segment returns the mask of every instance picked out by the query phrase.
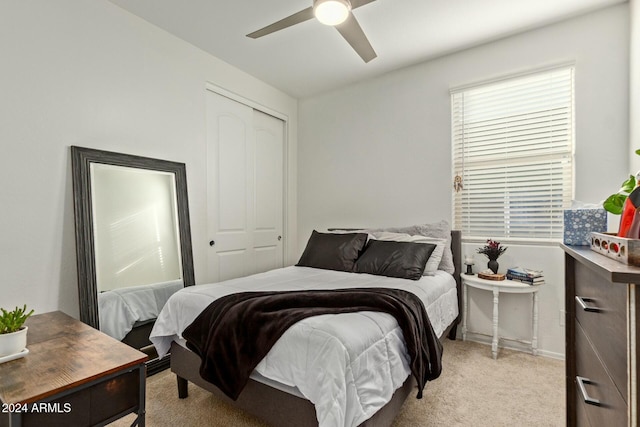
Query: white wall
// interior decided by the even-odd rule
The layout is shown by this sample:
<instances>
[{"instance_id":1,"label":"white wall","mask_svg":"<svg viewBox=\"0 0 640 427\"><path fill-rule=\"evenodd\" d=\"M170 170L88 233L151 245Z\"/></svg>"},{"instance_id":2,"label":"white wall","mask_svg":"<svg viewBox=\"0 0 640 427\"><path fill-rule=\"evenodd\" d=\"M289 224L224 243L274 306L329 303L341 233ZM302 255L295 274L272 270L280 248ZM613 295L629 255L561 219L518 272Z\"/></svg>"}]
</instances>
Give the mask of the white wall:
<instances>
[{"instance_id":1,"label":"white wall","mask_svg":"<svg viewBox=\"0 0 640 427\"><path fill-rule=\"evenodd\" d=\"M628 117L629 44L628 5L623 4L400 70L335 91L299 101L298 211L299 243L301 249L313 228L336 227L402 225L451 218L451 176L450 87L571 61L576 63L576 144L575 167L576 199L587 202L598 202L617 189L626 172L627 159L629 122ZM563 252L557 247L530 247L514 245L502 260L503 267L519 264L544 270L549 283L541 293L540 348L550 354L558 355L564 353L564 329L560 326L559 311L563 304ZM501 306L504 328L515 328L515 335L529 336L528 331L520 327L520 316L529 308L516 299ZM472 318L475 329L486 329L492 317L484 310L480 319ZM485 304L481 300L474 297L474 303Z\"/></svg>"},{"instance_id":2,"label":"white wall","mask_svg":"<svg viewBox=\"0 0 640 427\"><path fill-rule=\"evenodd\" d=\"M640 120L637 119L640 117L640 0L630 0L630 98L630 112L629 116L633 118L630 122L630 137L629 139L630 145L628 153L630 160L630 172L633 173L640 171L640 157L634 154L635 150L640 149Z\"/></svg>"},{"instance_id":3,"label":"white wall","mask_svg":"<svg viewBox=\"0 0 640 427\"><path fill-rule=\"evenodd\" d=\"M32 0L0 2L0 16L2 64L0 68L0 142L2 149L0 160L0 232L2 247L0 261L0 306L9 308L26 303L40 313L59 309L78 316L78 306L70 158L69 145L76 145L177 161L186 163L196 281L200 283L208 281L205 256L209 247L206 224L205 85L210 82L288 116L289 171L288 231L285 235L295 253L297 101L281 92L178 39L104 0Z\"/></svg>"}]
</instances>

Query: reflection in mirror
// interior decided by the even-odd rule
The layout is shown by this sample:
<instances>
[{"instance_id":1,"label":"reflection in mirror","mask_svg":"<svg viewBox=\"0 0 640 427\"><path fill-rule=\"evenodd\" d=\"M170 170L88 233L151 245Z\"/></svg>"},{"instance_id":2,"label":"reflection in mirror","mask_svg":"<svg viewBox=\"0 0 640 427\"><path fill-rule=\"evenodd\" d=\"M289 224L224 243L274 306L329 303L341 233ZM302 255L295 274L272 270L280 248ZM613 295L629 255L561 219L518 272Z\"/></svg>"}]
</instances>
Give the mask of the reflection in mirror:
<instances>
[{"instance_id":1,"label":"reflection in mirror","mask_svg":"<svg viewBox=\"0 0 640 427\"><path fill-rule=\"evenodd\" d=\"M76 236L81 320L126 343L147 352L153 359L156 355L148 337L154 321L167 299L180 288L194 284L185 171L185 164L71 146L76 220ZM147 367L151 373L168 365L166 360Z\"/></svg>"},{"instance_id":2,"label":"reflection in mirror","mask_svg":"<svg viewBox=\"0 0 640 427\"><path fill-rule=\"evenodd\" d=\"M133 286L182 280L181 268L177 212L174 175L169 173L93 163L91 169L92 212L94 220L95 252L97 291L101 292Z\"/></svg>"}]
</instances>

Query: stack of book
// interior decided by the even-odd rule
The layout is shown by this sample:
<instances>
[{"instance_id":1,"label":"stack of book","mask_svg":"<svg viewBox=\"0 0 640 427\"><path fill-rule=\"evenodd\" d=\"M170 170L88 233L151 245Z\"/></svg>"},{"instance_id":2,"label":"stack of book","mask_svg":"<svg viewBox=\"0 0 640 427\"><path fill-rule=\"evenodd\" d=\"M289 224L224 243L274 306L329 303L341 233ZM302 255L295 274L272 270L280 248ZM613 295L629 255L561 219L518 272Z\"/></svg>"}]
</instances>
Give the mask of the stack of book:
<instances>
[{"instance_id":1,"label":"stack of book","mask_svg":"<svg viewBox=\"0 0 640 427\"><path fill-rule=\"evenodd\" d=\"M539 285L545 283L544 278L542 271L523 268L521 267L514 267L508 269L506 274L506 278L510 280L514 280L529 284L530 285Z\"/></svg>"}]
</instances>

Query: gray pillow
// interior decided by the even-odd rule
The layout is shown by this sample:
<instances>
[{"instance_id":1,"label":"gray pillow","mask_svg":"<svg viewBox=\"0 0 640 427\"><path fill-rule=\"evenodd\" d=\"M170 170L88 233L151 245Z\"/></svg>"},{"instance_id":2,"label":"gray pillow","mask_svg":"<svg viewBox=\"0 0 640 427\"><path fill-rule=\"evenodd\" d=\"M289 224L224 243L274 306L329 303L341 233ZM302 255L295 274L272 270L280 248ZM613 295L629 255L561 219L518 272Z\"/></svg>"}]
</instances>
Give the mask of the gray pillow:
<instances>
[{"instance_id":1,"label":"gray pillow","mask_svg":"<svg viewBox=\"0 0 640 427\"><path fill-rule=\"evenodd\" d=\"M451 274L455 274L455 267L453 261L453 255L451 249L451 228L449 224L445 219L436 223L428 223L403 227L381 228L383 229L368 230L369 232L384 231L399 233L403 233L411 235L419 235L442 239L446 239L446 247L439 265L438 269L445 271Z\"/></svg>"},{"instance_id":2,"label":"gray pillow","mask_svg":"<svg viewBox=\"0 0 640 427\"><path fill-rule=\"evenodd\" d=\"M321 233L314 230L299 261L295 266L300 266L342 271L352 272L354 264L362 251L366 243L368 235L365 233L347 233L343 234Z\"/></svg>"}]
</instances>

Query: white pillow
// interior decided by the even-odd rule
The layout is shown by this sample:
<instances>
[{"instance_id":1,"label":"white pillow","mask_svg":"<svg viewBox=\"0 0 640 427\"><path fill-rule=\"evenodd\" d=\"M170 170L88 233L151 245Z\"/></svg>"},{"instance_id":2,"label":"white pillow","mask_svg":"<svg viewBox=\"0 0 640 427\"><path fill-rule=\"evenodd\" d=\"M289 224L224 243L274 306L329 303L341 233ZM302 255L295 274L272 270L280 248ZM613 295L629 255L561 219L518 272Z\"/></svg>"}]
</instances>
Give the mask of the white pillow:
<instances>
[{"instance_id":1,"label":"white pillow","mask_svg":"<svg viewBox=\"0 0 640 427\"><path fill-rule=\"evenodd\" d=\"M447 243L446 239L440 239L417 235L412 235L401 233L388 232L384 231L370 233L374 236L373 237L379 240L394 241L435 244L436 247L428 259L423 275L428 276L433 276L437 270L443 256Z\"/></svg>"}]
</instances>

